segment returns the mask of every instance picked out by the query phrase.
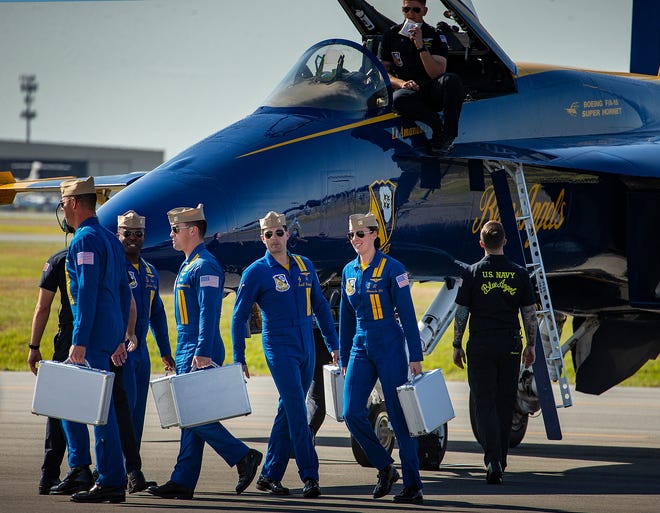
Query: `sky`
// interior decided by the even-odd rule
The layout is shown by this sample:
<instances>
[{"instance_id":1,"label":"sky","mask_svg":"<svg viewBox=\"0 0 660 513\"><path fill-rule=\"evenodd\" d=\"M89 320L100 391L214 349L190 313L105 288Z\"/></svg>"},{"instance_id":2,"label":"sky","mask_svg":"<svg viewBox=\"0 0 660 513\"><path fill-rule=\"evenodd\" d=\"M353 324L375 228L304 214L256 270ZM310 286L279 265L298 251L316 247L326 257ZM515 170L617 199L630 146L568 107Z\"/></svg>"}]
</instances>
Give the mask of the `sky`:
<instances>
[{"instance_id":1,"label":"sky","mask_svg":"<svg viewBox=\"0 0 660 513\"><path fill-rule=\"evenodd\" d=\"M23 74L35 74L38 87L32 107L37 113L31 128L31 142L80 144L165 150L166 160L203 138L248 115L256 109L305 50L320 40L339 37L359 41L360 37L336 0L300 0L296 2L280 0L167 0L11 2L0 0L0 140L25 141L25 121L18 115L25 108L18 78ZM631 0L472 0L481 22L515 62L535 62L613 71L628 71L629 59ZM373 0L369 1L397 22L401 16L399 0ZM439 0L428 0L427 22L437 23L444 9Z\"/></svg>"}]
</instances>

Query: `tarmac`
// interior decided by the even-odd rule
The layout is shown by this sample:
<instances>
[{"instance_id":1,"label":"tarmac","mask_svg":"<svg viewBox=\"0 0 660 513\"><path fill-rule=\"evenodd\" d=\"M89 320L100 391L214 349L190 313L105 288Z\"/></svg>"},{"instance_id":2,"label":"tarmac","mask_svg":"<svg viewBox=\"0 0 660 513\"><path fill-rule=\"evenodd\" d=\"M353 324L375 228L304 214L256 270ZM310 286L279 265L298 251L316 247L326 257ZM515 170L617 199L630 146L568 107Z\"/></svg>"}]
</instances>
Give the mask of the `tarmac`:
<instances>
[{"instance_id":1,"label":"tarmac","mask_svg":"<svg viewBox=\"0 0 660 513\"><path fill-rule=\"evenodd\" d=\"M438 471L422 471L425 502L421 505L400 505L392 502L391 495L376 500L371 497L377 470L359 466L353 458L348 432L344 424L327 417L316 439L322 496L316 499L306 499L301 496L302 487L294 461L290 461L283 483L291 489L292 496L277 497L256 490L254 483L241 495L234 494L237 473L207 446L200 480L192 501L166 500L143 493L128 495L124 504L75 504L65 496L38 496L37 489L42 461L45 418L30 413L35 377L27 372L0 372L0 512L44 513L118 511L125 513L173 510L198 513L221 511L244 513L261 511L274 512L394 512L401 511L553 513L576 512L592 513L658 512L660 502L660 389L617 387L598 397L574 393L574 406L559 411L563 434L563 441L547 441L540 418L531 419L526 436L520 446L511 450L504 485L486 485L481 451L472 434L468 412L468 387L464 382L449 382L448 387L457 416L448 425L449 439L447 452ZM276 409L277 393L270 377L253 377L247 382L253 414L223 422L230 431L249 445L265 453L268 437ZM175 428L161 430L153 400L149 398L142 449L143 470L147 478L162 483L168 480L178 452L179 431ZM394 484L393 493L398 493L402 484ZM398 464L398 451L395 447L393 455ZM64 462L62 476L69 470Z\"/></svg>"}]
</instances>

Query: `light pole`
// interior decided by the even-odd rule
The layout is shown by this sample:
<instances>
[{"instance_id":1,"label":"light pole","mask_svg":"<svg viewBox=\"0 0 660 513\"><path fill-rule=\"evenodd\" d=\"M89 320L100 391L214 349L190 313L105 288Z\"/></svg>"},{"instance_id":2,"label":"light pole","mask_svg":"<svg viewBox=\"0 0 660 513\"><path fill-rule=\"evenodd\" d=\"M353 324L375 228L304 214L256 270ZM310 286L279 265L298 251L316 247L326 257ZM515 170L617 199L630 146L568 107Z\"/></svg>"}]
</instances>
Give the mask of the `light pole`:
<instances>
[{"instance_id":1,"label":"light pole","mask_svg":"<svg viewBox=\"0 0 660 513\"><path fill-rule=\"evenodd\" d=\"M30 126L31 120L37 116L37 112L31 109L31 106L34 100L34 94L38 88L38 85L36 81L36 75L21 75L20 78L21 83L20 90L25 93L24 100L26 107L20 114L20 117L26 119L26 142L30 143Z\"/></svg>"}]
</instances>

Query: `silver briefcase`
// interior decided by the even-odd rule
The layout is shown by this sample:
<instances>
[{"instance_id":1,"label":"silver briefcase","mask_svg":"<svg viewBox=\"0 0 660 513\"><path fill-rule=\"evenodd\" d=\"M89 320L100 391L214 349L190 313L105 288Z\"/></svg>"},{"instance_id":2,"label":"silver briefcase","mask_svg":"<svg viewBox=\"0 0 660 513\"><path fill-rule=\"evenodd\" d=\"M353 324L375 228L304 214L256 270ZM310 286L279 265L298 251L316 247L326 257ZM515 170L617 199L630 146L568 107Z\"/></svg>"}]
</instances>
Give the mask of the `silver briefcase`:
<instances>
[{"instance_id":1,"label":"silver briefcase","mask_svg":"<svg viewBox=\"0 0 660 513\"><path fill-rule=\"evenodd\" d=\"M455 417L454 411L441 369L435 369L423 373L415 377L406 384L397 387L397 392L410 435L414 437L428 434Z\"/></svg>"},{"instance_id":2,"label":"silver briefcase","mask_svg":"<svg viewBox=\"0 0 660 513\"><path fill-rule=\"evenodd\" d=\"M324 390L324 394L326 409L326 414L339 422L343 422L343 400L344 378L339 367L334 365L323 365Z\"/></svg>"},{"instance_id":3,"label":"silver briefcase","mask_svg":"<svg viewBox=\"0 0 660 513\"><path fill-rule=\"evenodd\" d=\"M222 366L212 363L213 367L197 370L184 374L162 377L151 381L151 387L162 427L166 428L176 425L183 428L201 425L250 414L251 408L241 364L234 364Z\"/></svg>"},{"instance_id":4,"label":"silver briefcase","mask_svg":"<svg viewBox=\"0 0 660 513\"><path fill-rule=\"evenodd\" d=\"M38 370L32 405L32 413L82 423L94 425L105 425L107 422L114 380L114 372L106 371L72 364L53 361L41 361Z\"/></svg>"}]
</instances>

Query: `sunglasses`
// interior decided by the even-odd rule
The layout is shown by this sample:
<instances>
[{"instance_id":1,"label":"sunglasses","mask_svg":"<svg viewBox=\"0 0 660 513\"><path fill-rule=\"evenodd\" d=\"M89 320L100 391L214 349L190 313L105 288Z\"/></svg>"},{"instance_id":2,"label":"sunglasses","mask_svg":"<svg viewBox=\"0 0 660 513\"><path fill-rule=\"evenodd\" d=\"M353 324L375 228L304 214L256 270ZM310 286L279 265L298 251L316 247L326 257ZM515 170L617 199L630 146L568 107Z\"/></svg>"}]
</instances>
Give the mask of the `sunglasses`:
<instances>
[{"instance_id":1,"label":"sunglasses","mask_svg":"<svg viewBox=\"0 0 660 513\"><path fill-rule=\"evenodd\" d=\"M283 229L278 229L273 232L274 231L268 231L264 232L264 236L266 239L270 239L273 235L277 235L277 237L283 237L285 233Z\"/></svg>"},{"instance_id":2,"label":"sunglasses","mask_svg":"<svg viewBox=\"0 0 660 513\"><path fill-rule=\"evenodd\" d=\"M134 234L136 238L141 238L144 236L144 232L141 230L133 230L135 231L128 230L124 230L122 233L123 236L127 238Z\"/></svg>"},{"instance_id":3,"label":"sunglasses","mask_svg":"<svg viewBox=\"0 0 660 513\"><path fill-rule=\"evenodd\" d=\"M364 238L365 236L365 232L363 231L358 231L354 232L348 232L348 234L347 235L349 240L351 240L356 236L359 238ZM373 233L374 230L369 230L368 234L369 233Z\"/></svg>"},{"instance_id":4,"label":"sunglasses","mask_svg":"<svg viewBox=\"0 0 660 513\"><path fill-rule=\"evenodd\" d=\"M175 225L171 226L172 233L178 234L182 228L189 228L191 227L186 225L182 226Z\"/></svg>"},{"instance_id":5,"label":"sunglasses","mask_svg":"<svg viewBox=\"0 0 660 513\"><path fill-rule=\"evenodd\" d=\"M407 13L412 10L415 13L419 13L423 10L422 9L421 7L413 7L405 6L401 8L404 13Z\"/></svg>"}]
</instances>

